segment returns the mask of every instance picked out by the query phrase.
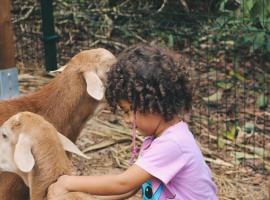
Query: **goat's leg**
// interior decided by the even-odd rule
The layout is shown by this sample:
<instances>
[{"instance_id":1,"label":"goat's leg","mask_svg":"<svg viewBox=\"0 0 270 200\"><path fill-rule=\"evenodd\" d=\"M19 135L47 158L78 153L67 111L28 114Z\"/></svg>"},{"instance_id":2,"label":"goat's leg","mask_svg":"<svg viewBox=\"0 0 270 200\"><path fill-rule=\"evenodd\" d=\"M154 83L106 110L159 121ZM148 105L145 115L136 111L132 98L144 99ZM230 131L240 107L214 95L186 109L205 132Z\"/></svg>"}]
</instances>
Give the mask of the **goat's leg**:
<instances>
[{"instance_id":1,"label":"goat's leg","mask_svg":"<svg viewBox=\"0 0 270 200\"><path fill-rule=\"evenodd\" d=\"M0 172L0 200L28 200L29 198L29 190L20 177L15 174L11 173L4 172Z\"/></svg>"}]
</instances>

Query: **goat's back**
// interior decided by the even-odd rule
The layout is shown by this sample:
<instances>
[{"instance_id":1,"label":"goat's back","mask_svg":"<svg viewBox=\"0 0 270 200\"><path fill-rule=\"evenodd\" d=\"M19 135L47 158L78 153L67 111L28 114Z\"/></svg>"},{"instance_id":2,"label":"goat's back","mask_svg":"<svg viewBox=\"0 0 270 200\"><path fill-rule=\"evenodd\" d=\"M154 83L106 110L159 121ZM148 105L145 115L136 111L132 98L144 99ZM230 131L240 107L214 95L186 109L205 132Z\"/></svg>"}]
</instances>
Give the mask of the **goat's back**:
<instances>
[{"instance_id":1,"label":"goat's back","mask_svg":"<svg viewBox=\"0 0 270 200\"><path fill-rule=\"evenodd\" d=\"M32 104L32 102L30 102L28 97L19 97L9 100L1 100L0 103L0 125L1 125L8 119L13 115L14 115L20 112L27 111L35 112L36 108Z\"/></svg>"}]
</instances>

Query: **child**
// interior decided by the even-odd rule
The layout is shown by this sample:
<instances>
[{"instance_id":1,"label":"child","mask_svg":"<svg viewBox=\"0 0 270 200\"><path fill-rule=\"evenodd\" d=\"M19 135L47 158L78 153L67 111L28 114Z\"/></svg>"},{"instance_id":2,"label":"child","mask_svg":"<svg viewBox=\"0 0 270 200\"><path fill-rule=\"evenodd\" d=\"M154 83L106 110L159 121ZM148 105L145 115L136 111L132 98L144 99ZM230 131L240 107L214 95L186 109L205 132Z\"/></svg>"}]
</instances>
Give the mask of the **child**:
<instances>
[{"instance_id":1,"label":"child","mask_svg":"<svg viewBox=\"0 0 270 200\"><path fill-rule=\"evenodd\" d=\"M138 160L129 168L121 174L117 175L93 176L61 176L56 183L50 186L48 195L51 200L64 193L72 191L86 192L95 195L112 195L106 199L125 199L134 194L140 187L142 190L142 199L147 200L163 200L167 199L188 200L216 200L216 188L211 178L210 170L206 164L193 136L185 122L179 120L178 115L190 109L191 105L191 92L188 84L188 80L184 71L177 67L172 57L160 48L144 45L133 46L126 50L120 55L116 64L114 64L108 74L106 93L106 99L115 112L118 106L125 112L141 134L146 137L142 145Z\"/></svg>"}]
</instances>

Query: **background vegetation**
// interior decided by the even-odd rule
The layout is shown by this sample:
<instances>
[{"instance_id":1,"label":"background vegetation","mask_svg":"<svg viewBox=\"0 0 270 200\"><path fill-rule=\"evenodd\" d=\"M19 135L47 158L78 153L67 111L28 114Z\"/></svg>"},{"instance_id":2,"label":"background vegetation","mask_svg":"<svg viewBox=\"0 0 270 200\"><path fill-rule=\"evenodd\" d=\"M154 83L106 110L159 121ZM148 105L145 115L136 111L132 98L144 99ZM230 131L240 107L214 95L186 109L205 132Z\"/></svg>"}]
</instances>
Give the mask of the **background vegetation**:
<instances>
[{"instance_id":1,"label":"background vegetation","mask_svg":"<svg viewBox=\"0 0 270 200\"><path fill-rule=\"evenodd\" d=\"M59 65L64 65L70 58L81 50L97 47L104 47L117 54L130 45L141 42L155 43L175 51L179 63L184 65L190 73L191 81L194 86L194 101L191 115L188 120L207 161L214 173L214 177L219 189L219 199L266 199L266 188L260 185L266 185L265 175L269 175L270 167L270 112L269 99L270 89L270 0L151 0L54 0L55 30L59 37L58 46ZM37 76L33 81L37 82L40 78L37 74L43 71L43 50L40 7L39 2L35 0L20 1L16 0L12 2L13 22L16 39L18 68L21 74L31 74ZM123 142L121 134L128 135L128 129L123 129L119 120L111 119L111 113L99 120L99 128L88 135L98 135L102 138L93 141L105 141L91 147L92 150L109 145L117 166L123 168L127 167L129 156L129 143L124 142L118 145L114 133L121 133L118 139ZM98 124L91 124L91 129L95 128Z\"/></svg>"}]
</instances>

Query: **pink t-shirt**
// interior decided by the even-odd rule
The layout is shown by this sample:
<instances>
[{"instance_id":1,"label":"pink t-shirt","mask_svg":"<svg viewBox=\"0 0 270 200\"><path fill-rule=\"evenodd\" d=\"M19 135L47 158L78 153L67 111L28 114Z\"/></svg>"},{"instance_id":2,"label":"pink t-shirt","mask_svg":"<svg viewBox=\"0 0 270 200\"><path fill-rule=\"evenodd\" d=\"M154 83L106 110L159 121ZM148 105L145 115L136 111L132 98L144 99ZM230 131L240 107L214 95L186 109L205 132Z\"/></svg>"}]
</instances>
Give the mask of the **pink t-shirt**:
<instances>
[{"instance_id":1,"label":"pink t-shirt","mask_svg":"<svg viewBox=\"0 0 270 200\"><path fill-rule=\"evenodd\" d=\"M192 134L189 130L187 124L183 122L179 122L165 130L158 138L150 137L146 137L142 145L139 157L135 164L143 169L153 176L154 178L142 185L142 195L144 200L164 200L168 199L185 200L216 200L216 187L211 177L211 172L204 160L201 152Z\"/></svg>"}]
</instances>

